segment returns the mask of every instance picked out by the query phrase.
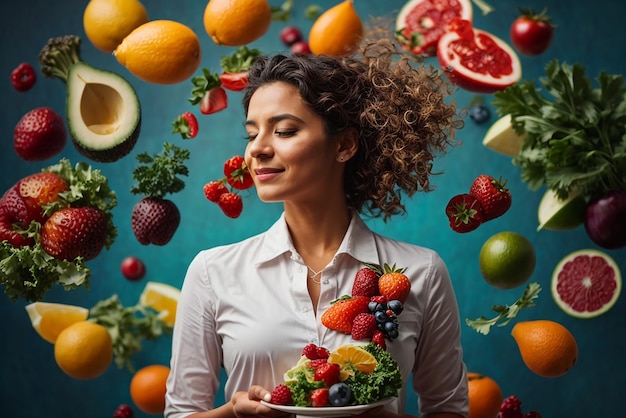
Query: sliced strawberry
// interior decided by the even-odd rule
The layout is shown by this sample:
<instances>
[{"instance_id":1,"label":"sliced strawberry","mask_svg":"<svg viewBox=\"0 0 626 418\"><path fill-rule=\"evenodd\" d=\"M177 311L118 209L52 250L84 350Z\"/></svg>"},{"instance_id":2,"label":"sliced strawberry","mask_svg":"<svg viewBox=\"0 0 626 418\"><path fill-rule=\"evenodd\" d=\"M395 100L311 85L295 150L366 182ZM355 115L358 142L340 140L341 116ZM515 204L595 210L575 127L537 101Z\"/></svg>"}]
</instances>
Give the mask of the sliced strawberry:
<instances>
[{"instance_id":1,"label":"sliced strawberry","mask_svg":"<svg viewBox=\"0 0 626 418\"><path fill-rule=\"evenodd\" d=\"M197 119L193 113L187 111L178 116L172 123L173 129L172 134L179 133L183 139L191 139L196 137L198 133L199 128Z\"/></svg>"},{"instance_id":2,"label":"sliced strawberry","mask_svg":"<svg viewBox=\"0 0 626 418\"><path fill-rule=\"evenodd\" d=\"M318 388L311 391L309 400L312 407L323 407L328 405L328 396L329 388Z\"/></svg>"},{"instance_id":3,"label":"sliced strawberry","mask_svg":"<svg viewBox=\"0 0 626 418\"><path fill-rule=\"evenodd\" d=\"M223 88L233 91L240 91L244 89L248 84L248 71L235 72L237 73L225 72L220 74L219 78L221 82Z\"/></svg>"},{"instance_id":4,"label":"sliced strawberry","mask_svg":"<svg viewBox=\"0 0 626 418\"><path fill-rule=\"evenodd\" d=\"M225 91L220 85L208 91L201 101L200 104L200 109L201 113L205 115L215 113L224 109L228 106L228 99Z\"/></svg>"},{"instance_id":5,"label":"sliced strawberry","mask_svg":"<svg viewBox=\"0 0 626 418\"><path fill-rule=\"evenodd\" d=\"M240 190L244 190L253 186L253 179L245 162L244 157L238 155L232 157L224 163L223 170L227 182L234 188Z\"/></svg>"},{"instance_id":6,"label":"sliced strawberry","mask_svg":"<svg viewBox=\"0 0 626 418\"><path fill-rule=\"evenodd\" d=\"M480 202L476 197L469 194L460 194L451 198L446 207L445 212L449 219L450 226L455 232L464 233L474 230L480 226L483 221L483 209Z\"/></svg>"}]
</instances>

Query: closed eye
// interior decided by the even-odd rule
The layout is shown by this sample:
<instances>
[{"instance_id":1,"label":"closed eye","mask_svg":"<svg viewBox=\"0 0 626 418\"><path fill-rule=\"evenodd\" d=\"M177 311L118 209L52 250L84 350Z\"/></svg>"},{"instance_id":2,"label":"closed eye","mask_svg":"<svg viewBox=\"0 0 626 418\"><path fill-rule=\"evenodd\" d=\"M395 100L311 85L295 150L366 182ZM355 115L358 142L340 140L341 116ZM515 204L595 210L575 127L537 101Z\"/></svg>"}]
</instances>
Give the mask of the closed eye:
<instances>
[{"instance_id":1,"label":"closed eye","mask_svg":"<svg viewBox=\"0 0 626 418\"><path fill-rule=\"evenodd\" d=\"M294 136L297 132L296 128L291 130L280 130L275 131L275 133L277 136L285 138L285 137L289 137Z\"/></svg>"}]
</instances>

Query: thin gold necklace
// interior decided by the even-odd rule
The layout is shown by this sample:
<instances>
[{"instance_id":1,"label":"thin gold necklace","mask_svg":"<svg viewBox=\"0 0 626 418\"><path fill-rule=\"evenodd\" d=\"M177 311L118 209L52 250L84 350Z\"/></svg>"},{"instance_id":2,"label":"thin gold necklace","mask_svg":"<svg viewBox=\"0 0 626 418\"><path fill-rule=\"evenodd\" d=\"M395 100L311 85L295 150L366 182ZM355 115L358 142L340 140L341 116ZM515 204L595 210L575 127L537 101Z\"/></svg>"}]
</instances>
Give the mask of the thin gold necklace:
<instances>
[{"instance_id":1,"label":"thin gold necklace","mask_svg":"<svg viewBox=\"0 0 626 418\"><path fill-rule=\"evenodd\" d=\"M319 285L321 281L321 279L317 279L315 278L321 274L323 269L319 271L316 271L309 266L307 265L308 270L312 273L314 273L311 275L307 274L308 279L309 279L314 283Z\"/></svg>"}]
</instances>

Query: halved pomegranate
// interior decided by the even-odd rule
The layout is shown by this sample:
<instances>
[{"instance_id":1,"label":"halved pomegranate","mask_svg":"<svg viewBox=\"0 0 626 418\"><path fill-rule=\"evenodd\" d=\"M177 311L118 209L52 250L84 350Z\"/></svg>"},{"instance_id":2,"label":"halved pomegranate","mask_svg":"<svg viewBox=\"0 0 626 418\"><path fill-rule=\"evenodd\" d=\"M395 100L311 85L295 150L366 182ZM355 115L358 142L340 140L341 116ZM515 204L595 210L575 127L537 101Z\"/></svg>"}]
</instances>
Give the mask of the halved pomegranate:
<instances>
[{"instance_id":1,"label":"halved pomegranate","mask_svg":"<svg viewBox=\"0 0 626 418\"><path fill-rule=\"evenodd\" d=\"M453 19L458 18L471 21L473 16L471 0L409 0L401 9L396 20L396 33L398 39L406 49L417 55L432 56L436 55L438 39L446 32L446 27Z\"/></svg>"},{"instance_id":2,"label":"halved pomegranate","mask_svg":"<svg viewBox=\"0 0 626 418\"><path fill-rule=\"evenodd\" d=\"M522 71L520 60L515 51L503 40L488 32L472 27L472 23L466 20L456 19L450 23L447 31L442 35L438 43L437 54L439 62L451 82L464 89L471 92L489 94L505 88L516 83L521 79Z\"/></svg>"}]
</instances>

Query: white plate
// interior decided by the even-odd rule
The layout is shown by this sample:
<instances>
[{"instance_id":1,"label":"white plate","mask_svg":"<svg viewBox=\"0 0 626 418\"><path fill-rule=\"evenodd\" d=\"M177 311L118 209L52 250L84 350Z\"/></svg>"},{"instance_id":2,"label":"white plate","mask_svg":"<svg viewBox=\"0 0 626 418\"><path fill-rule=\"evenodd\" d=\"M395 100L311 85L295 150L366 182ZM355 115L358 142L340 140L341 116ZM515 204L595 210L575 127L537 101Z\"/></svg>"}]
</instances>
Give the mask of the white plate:
<instances>
[{"instance_id":1,"label":"white plate","mask_svg":"<svg viewBox=\"0 0 626 418\"><path fill-rule=\"evenodd\" d=\"M295 414L300 418L311 417L343 417L361 414L362 413L370 409L389 403L395 398L390 397L374 403L363 405L336 407L327 406L325 407L301 407L272 404L261 400L262 404L274 409L284 412Z\"/></svg>"}]
</instances>

